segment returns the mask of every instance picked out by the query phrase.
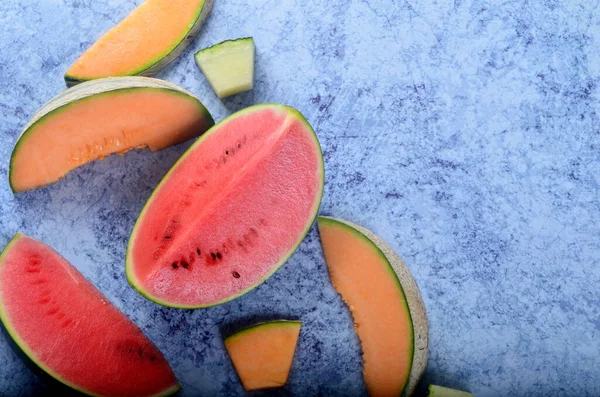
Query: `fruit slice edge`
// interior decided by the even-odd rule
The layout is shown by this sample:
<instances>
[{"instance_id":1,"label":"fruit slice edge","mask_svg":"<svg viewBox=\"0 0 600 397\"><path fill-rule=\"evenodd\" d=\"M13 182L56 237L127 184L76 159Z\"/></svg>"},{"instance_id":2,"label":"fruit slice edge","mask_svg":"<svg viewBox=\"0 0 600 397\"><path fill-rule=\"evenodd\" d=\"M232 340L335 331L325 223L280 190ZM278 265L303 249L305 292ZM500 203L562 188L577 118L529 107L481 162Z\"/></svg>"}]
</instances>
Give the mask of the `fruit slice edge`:
<instances>
[{"instance_id":1,"label":"fruit slice edge","mask_svg":"<svg viewBox=\"0 0 600 397\"><path fill-rule=\"evenodd\" d=\"M436 385L429 385L428 390L428 396L431 397L472 397L475 396L471 393Z\"/></svg>"}]
</instances>

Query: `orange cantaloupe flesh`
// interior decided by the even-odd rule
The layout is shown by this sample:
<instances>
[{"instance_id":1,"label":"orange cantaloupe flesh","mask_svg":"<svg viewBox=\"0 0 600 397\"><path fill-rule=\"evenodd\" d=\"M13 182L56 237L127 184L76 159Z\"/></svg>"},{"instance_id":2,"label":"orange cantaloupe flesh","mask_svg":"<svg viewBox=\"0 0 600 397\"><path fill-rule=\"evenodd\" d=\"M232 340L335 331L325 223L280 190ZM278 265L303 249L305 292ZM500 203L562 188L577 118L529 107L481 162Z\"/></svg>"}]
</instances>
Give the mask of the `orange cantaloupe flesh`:
<instances>
[{"instance_id":1,"label":"orange cantaloupe flesh","mask_svg":"<svg viewBox=\"0 0 600 397\"><path fill-rule=\"evenodd\" d=\"M332 283L349 307L353 317L357 334L361 343L363 362L363 376L370 396L400 396L407 384L411 370L414 345L413 329L410 313L402 287L388 260L380 249L366 236L350 226L329 218L319 217L318 225L322 246Z\"/></svg>"},{"instance_id":2,"label":"orange cantaloupe flesh","mask_svg":"<svg viewBox=\"0 0 600 397\"><path fill-rule=\"evenodd\" d=\"M182 42L198 18L206 0L145 0L141 5L97 41L70 67L65 76L67 80L81 81L113 76L129 76L139 74L166 56Z\"/></svg>"},{"instance_id":3,"label":"orange cantaloupe flesh","mask_svg":"<svg viewBox=\"0 0 600 397\"><path fill-rule=\"evenodd\" d=\"M162 89L140 87L107 92L85 98L59 108L40 119L24 132L13 152L11 162L10 181L13 191L17 192L32 189L58 181L68 172L75 168L97 159L101 159L113 153L123 153L131 149L148 147L152 151L157 151L197 136L212 125L212 119L206 117L205 110L197 100L175 91Z\"/></svg>"},{"instance_id":4,"label":"orange cantaloupe flesh","mask_svg":"<svg viewBox=\"0 0 600 397\"><path fill-rule=\"evenodd\" d=\"M241 331L225 339L224 344L246 391L282 387L287 381L293 360L296 346L300 331L301 321L273 321L275 322L262 323Z\"/></svg>"}]
</instances>

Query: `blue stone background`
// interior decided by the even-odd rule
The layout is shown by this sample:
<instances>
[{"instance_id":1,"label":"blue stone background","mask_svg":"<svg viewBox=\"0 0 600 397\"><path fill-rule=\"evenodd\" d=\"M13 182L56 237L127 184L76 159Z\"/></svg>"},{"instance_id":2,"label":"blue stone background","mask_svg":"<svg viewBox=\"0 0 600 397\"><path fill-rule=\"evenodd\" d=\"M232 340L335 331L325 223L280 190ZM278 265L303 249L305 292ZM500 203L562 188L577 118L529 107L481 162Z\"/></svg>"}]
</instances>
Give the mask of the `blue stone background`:
<instances>
[{"instance_id":1,"label":"blue stone background","mask_svg":"<svg viewBox=\"0 0 600 397\"><path fill-rule=\"evenodd\" d=\"M201 34L186 53L158 76L187 88L202 99L217 120L251 103L280 102L299 108L316 129L324 151L327 179L321 212L349 219L378 232L406 261L421 288L429 316L431 357L424 381L469 390L480 396L600 396L600 91L600 30L598 1L372 0L218 0ZM184 311L158 307L129 288L124 275L124 251L134 221L153 188L189 143L159 153L137 152L89 164L53 186L14 196L8 188L7 175L10 153L21 129L36 109L65 88L61 75L84 50L141 2L129 0L1 0L0 15L0 246L21 230L49 243L83 272L115 304L143 328L171 362L184 387L183 396L230 396L244 394L222 345L222 333L261 318L282 317L300 318L305 322L288 386L264 395L345 396L366 394L361 375L360 349L348 311L330 285L315 228L286 265L259 288L230 303L206 310ZM257 43L256 83L253 91L220 102L194 64L192 53L220 40L252 35ZM27 396L48 392L44 385L25 368L2 337L0 341L0 396Z\"/></svg>"}]
</instances>

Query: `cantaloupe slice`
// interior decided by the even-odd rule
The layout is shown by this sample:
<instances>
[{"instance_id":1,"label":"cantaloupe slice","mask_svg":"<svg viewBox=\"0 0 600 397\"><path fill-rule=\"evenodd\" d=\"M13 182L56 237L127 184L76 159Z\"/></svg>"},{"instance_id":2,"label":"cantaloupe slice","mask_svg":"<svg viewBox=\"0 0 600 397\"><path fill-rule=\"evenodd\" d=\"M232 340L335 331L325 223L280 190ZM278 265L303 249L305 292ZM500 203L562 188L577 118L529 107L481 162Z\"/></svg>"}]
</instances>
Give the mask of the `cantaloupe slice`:
<instances>
[{"instance_id":1,"label":"cantaloupe slice","mask_svg":"<svg viewBox=\"0 0 600 397\"><path fill-rule=\"evenodd\" d=\"M141 77L123 77L97 80L79 85L60 94L39 110L24 129L15 146L10 163L9 179L12 190L16 192L37 188L57 181L74 168L114 153L123 153L131 149L148 148L153 152L200 135L214 124L213 119L198 98L175 85L160 80Z\"/></svg>"},{"instance_id":2,"label":"cantaloupe slice","mask_svg":"<svg viewBox=\"0 0 600 397\"><path fill-rule=\"evenodd\" d=\"M65 80L69 86L85 81L106 77L143 75L141 76L153 76L181 54L196 36L212 7L214 0L146 0L117 25L110 30L94 44L70 67L65 76Z\"/></svg>"},{"instance_id":3,"label":"cantaloupe slice","mask_svg":"<svg viewBox=\"0 0 600 397\"><path fill-rule=\"evenodd\" d=\"M430 385L428 389L428 396L431 397L474 397L473 394L466 392L448 388L440 386L434 385Z\"/></svg>"},{"instance_id":4,"label":"cantaloupe slice","mask_svg":"<svg viewBox=\"0 0 600 397\"><path fill-rule=\"evenodd\" d=\"M225 339L224 343L238 375L247 391L280 387L284 385L287 381L293 360L295 350L301 327L301 321L273 321L258 324L238 332Z\"/></svg>"},{"instance_id":5,"label":"cantaloupe slice","mask_svg":"<svg viewBox=\"0 0 600 397\"><path fill-rule=\"evenodd\" d=\"M418 381L425 369L428 356L427 321L424 305L418 288L408 269L397 254L375 234L357 225L343 220L327 217L318 217L318 226L324 253L332 283L350 308L362 349L364 366L363 373L368 392L372 396L388 396L411 395Z\"/></svg>"},{"instance_id":6,"label":"cantaloupe slice","mask_svg":"<svg viewBox=\"0 0 600 397\"><path fill-rule=\"evenodd\" d=\"M195 55L195 59L198 66L200 68L218 97L222 98L253 89L254 75L254 64L255 48L254 41L252 37L233 40L228 40L214 45L199 51Z\"/></svg>"}]
</instances>

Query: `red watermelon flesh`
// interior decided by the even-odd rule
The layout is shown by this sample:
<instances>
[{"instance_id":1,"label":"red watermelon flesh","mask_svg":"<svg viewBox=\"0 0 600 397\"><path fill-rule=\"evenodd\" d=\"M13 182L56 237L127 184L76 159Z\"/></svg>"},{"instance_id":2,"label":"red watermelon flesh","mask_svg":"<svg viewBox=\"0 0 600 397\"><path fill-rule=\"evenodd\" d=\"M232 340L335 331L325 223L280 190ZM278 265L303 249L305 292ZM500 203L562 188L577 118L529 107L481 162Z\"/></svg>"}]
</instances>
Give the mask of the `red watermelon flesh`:
<instances>
[{"instance_id":1,"label":"red watermelon flesh","mask_svg":"<svg viewBox=\"0 0 600 397\"><path fill-rule=\"evenodd\" d=\"M314 131L298 111L282 105L259 105L238 112L211 129L189 149L161 182L142 211L130 239L127 256L127 272L130 283L147 298L167 306L192 308L210 306L228 301L248 291L271 275L292 253L308 231L317 213L323 191L323 165L321 149Z\"/></svg>"},{"instance_id":2,"label":"red watermelon flesh","mask_svg":"<svg viewBox=\"0 0 600 397\"><path fill-rule=\"evenodd\" d=\"M172 394L180 388L171 368L159 350L142 332L137 326L115 307L88 281L71 265L50 247L23 234L18 234L8 245L0 258L0 319L18 348L42 370L57 380L74 389L88 394L106 396L151 396Z\"/></svg>"}]
</instances>

